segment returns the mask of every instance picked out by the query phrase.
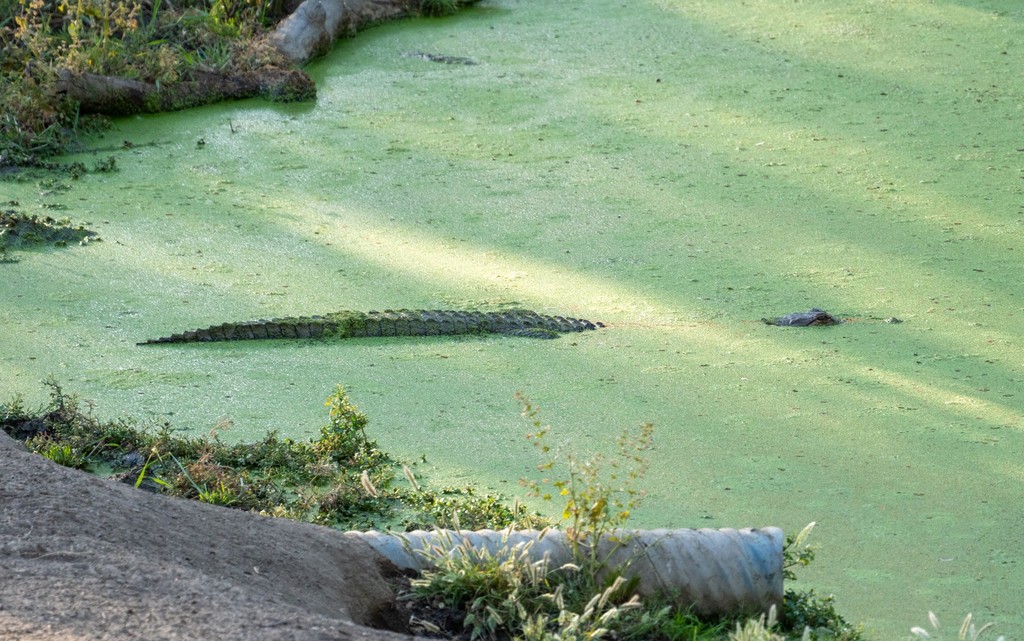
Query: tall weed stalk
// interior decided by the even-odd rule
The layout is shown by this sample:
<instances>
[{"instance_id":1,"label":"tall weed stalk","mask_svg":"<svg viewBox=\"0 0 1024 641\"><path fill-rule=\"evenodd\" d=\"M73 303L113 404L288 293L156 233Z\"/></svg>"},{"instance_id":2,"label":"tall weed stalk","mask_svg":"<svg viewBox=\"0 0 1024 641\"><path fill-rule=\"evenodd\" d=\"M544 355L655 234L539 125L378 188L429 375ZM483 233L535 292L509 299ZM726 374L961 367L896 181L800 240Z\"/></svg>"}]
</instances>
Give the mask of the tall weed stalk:
<instances>
[{"instance_id":1,"label":"tall weed stalk","mask_svg":"<svg viewBox=\"0 0 1024 641\"><path fill-rule=\"evenodd\" d=\"M517 397L523 408L522 415L529 420L533 429L527 437L546 460L536 466L543 476L539 479L523 479L519 482L527 488L531 496L546 501L563 501L560 515L575 561L599 570L605 561L600 556L601 542L616 542L621 530L647 493L636 486L648 470L649 462L645 455L653 446L654 428L650 423L641 425L636 431L624 430L615 440L616 456L610 457L598 451L585 459L569 448L556 448L549 444L551 428L543 425L539 418L539 409L520 393Z\"/></svg>"}]
</instances>

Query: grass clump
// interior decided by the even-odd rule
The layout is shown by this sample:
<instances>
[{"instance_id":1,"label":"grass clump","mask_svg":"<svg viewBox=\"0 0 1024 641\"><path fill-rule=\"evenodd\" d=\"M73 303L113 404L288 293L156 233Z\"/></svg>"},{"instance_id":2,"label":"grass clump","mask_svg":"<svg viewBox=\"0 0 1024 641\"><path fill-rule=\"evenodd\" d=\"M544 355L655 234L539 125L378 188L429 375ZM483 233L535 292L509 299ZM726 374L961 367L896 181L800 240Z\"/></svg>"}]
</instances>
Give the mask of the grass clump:
<instances>
[{"instance_id":1,"label":"grass clump","mask_svg":"<svg viewBox=\"0 0 1024 641\"><path fill-rule=\"evenodd\" d=\"M532 545L504 546L494 554L485 548L476 548L465 540L453 551L443 545L423 552L435 565L412 582L412 593L407 598L419 599L434 608L451 608L461 613L453 629L441 630L425 619L411 619L418 632L444 632L457 637L466 633L472 639L519 639L537 641L600 639L610 635L620 638L650 638L630 635L625 615L642 607L638 597L629 593L627 580L619 576L597 594L584 593L579 587L590 580L580 581L581 568L571 563L553 570L546 559L533 560L530 551ZM650 631L652 613L636 620ZM654 618L667 614L667 610L653 613Z\"/></svg>"},{"instance_id":2,"label":"grass clump","mask_svg":"<svg viewBox=\"0 0 1024 641\"><path fill-rule=\"evenodd\" d=\"M503 631L509 623L535 615L534 607L552 588L547 562L530 560L529 547L511 548L505 546L494 555L485 548L476 548L465 539L450 555L445 546L438 546L423 552L429 559L444 558L444 562L437 565L412 581L413 597L430 601L435 606L453 608L460 612L461 626L470 632L471 638L493 638ZM430 626L423 626L423 630L430 631Z\"/></svg>"},{"instance_id":3,"label":"grass clump","mask_svg":"<svg viewBox=\"0 0 1024 641\"><path fill-rule=\"evenodd\" d=\"M972 614L968 613L964 619L955 638L959 641L977 641L991 631L995 624L991 622L984 625L979 628L974 624ZM919 639L943 638L938 634L941 630L939 619L933 612L928 612L928 618L932 633L922 627L916 627L911 628L911 633ZM999 636L995 641L1005 641L1005 636Z\"/></svg>"},{"instance_id":4,"label":"grass clump","mask_svg":"<svg viewBox=\"0 0 1024 641\"><path fill-rule=\"evenodd\" d=\"M464 526L501 528L535 518L519 505L510 506L499 496L480 494L474 489L450 487L435 490L421 486L409 465L395 460L366 435L367 420L340 386L327 400L329 422L321 428L318 437L303 441L282 438L273 431L256 443L227 443L221 436L230 429L230 420L224 419L205 436L193 437L178 434L166 423L146 429L129 420L101 421L73 395L68 395L53 379L46 381L51 400L45 408L29 412L20 396L0 406L0 427L38 453L61 464L116 478L137 487L203 502L346 529L450 527L461 522ZM408 482L399 483L400 468Z\"/></svg>"}]
</instances>

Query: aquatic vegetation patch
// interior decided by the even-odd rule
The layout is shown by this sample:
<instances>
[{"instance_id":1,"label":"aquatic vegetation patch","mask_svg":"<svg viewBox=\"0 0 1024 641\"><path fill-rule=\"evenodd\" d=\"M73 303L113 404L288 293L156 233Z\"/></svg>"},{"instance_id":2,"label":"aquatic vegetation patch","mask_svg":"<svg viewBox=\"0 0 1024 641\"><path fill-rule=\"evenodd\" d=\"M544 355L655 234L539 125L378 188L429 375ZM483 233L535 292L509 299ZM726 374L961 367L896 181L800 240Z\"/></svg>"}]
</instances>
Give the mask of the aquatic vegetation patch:
<instances>
[{"instance_id":1,"label":"aquatic vegetation patch","mask_svg":"<svg viewBox=\"0 0 1024 641\"><path fill-rule=\"evenodd\" d=\"M67 218L56 219L50 216L42 216L26 214L18 210L16 201L8 201L9 208L0 210L0 261L7 262L13 261L7 255L8 249L22 249L28 247L51 246L64 247L70 244L82 245L101 240L97 232L88 229L82 225L73 223Z\"/></svg>"}]
</instances>

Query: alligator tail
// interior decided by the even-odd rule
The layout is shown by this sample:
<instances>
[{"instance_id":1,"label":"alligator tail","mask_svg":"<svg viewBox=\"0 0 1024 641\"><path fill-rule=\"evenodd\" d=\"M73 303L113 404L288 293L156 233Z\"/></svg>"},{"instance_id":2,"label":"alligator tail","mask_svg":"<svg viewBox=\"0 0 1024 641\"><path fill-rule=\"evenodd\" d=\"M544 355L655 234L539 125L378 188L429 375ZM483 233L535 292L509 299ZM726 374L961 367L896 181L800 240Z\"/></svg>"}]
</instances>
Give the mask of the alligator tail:
<instances>
[{"instance_id":1,"label":"alligator tail","mask_svg":"<svg viewBox=\"0 0 1024 641\"><path fill-rule=\"evenodd\" d=\"M226 323L170 335L137 343L139 345L166 343L184 343L292 338L315 338L330 334L333 330L333 324L322 317L314 316L312 317L290 317L234 323Z\"/></svg>"}]
</instances>

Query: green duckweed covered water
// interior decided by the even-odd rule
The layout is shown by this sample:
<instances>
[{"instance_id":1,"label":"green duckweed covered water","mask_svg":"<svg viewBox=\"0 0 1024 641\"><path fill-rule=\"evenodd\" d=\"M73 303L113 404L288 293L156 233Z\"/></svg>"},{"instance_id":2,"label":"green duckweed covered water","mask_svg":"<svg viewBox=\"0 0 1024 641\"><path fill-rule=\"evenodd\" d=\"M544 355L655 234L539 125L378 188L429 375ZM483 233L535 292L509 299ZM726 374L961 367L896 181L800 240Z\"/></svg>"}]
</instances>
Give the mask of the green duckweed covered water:
<instances>
[{"instance_id":1,"label":"green duckweed covered water","mask_svg":"<svg viewBox=\"0 0 1024 641\"><path fill-rule=\"evenodd\" d=\"M791 533L817 520L818 562L800 574L803 586L836 593L841 611L880 638L903 638L934 609L950 628L968 611L1013 639L1024 633L1024 450L1021 269L1024 250L1024 9L1005 2L565 1L490 0L453 18L383 25L344 43L310 68L320 89L316 105L283 106L248 102L117 122L93 147L135 147L80 156L88 164L114 153L120 172L62 180L70 189L7 180L0 189L28 212L47 204L100 232L105 242L58 251L17 252L18 263L0 264L0 386L41 402L47 374L96 403L98 414L148 417L201 433L230 416L233 439L255 438L270 428L300 438L326 422L323 399L340 383L371 418L371 436L399 457L426 458L433 482L472 480L512 495L536 462L514 394L523 390L562 439L583 449L608 448L622 427L649 421L657 425L648 500L634 522L640 527L734 527L776 524ZM518 306L607 322L608 329L546 341L493 337L250 343L136 347L139 340L230 320L393 307L495 308ZM766 326L759 319L814 307L852 320L834 328L789 329ZM477 65L445 65L404 54L416 51L472 58Z\"/></svg>"}]
</instances>

